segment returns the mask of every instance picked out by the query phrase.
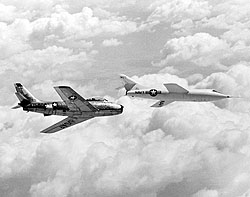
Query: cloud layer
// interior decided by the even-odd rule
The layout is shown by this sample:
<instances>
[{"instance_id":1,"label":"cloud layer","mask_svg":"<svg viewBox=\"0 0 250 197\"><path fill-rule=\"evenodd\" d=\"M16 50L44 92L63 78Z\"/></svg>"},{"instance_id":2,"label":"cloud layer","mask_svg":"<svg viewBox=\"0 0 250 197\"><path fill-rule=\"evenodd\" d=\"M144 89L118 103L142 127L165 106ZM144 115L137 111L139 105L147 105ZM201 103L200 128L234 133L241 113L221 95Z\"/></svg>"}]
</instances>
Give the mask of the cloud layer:
<instances>
[{"instance_id":1,"label":"cloud layer","mask_svg":"<svg viewBox=\"0 0 250 197\"><path fill-rule=\"evenodd\" d=\"M40 1L34 0L28 1L0 0L0 74L1 78L0 123L0 196L6 197L85 196L110 196L184 197L245 197L249 195L250 188L249 165L250 94L249 37L249 2L245 0L240 1L188 0L162 0L152 1L138 0L120 1L110 0L72 1L66 0ZM44 117L38 114L25 113L21 110L9 110L17 101L14 94L13 82L21 81L36 96L43 100L60 100L52 87L56 85L70 85L84 97L102 95L125 106L124 113L118 116L93 119L53 135L41 135L39 131L60 120L62 117ZM119 86L118 73L124 73L130 75L139 82L151 87L163 88L162 83L175 82L187 88L202 88L215 89L224 93L242 97L236 99L226 100L215 103L190 103L176 102L160 109L149 108L153 101L136 99L125 97L117 97L114 88Z\"/></svg>"}]
</instances>

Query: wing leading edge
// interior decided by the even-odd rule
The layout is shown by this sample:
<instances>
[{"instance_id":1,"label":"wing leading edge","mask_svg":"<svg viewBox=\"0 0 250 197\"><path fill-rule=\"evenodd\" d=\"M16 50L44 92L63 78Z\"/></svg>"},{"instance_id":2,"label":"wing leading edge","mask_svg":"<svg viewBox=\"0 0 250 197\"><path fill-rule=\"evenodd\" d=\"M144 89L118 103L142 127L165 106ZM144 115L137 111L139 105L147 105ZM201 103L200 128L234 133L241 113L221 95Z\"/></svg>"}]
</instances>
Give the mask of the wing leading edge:
<instances>
[{"instance_id":1,"label":"wing leading edge","mask_svg":"<svg viewBox=\"0 0 250 197\"><path fill-rule=\"evenodd\" d=\"M55 89L62 99L66 104L69 108L71 110L89 111L97 111L97 109L87 101L71 88L67 86L57 86L59 87L54 87Z\"/></svg>"},{"instance_id":2,"label":"wing leading edge","mask_svg":"<svg viewBox=\"0 0 250 197\"><path fill-rule=\"evenodd\" d=\"M92 118L94 117L78 118L72 117L68 117L64 119L49 127L39 132L42 133L54 133L66 128L70 127L79 123L87 120Z\"/></svg>"}]
</instances>

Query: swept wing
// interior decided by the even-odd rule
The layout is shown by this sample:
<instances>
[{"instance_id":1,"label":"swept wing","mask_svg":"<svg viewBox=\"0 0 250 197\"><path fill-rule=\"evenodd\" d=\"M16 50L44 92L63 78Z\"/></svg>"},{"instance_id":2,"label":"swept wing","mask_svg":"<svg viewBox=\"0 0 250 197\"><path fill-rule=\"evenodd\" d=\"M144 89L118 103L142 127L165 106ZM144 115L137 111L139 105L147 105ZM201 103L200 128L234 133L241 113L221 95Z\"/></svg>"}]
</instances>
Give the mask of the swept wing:
<instances>
[{"instance_id":1,"label":"swept wing","mask_svg":"<svg viewBox=\"0 0 250 197\"><path fill-rule=\"evenodd\" d=\"M64 119L49 127L39 132L44 133L54 133L66 128L70 127L74 125L87 120L92 118L94 117L78 118L72 117L68 117Z\"/></svg>"},{"instance_id":2,"label":"swept wing","mask_svg":"<svg viewBox=\"0 0 250 197\"><path fill-rule=\"evenodd\" d=\"M167 89L169 92L174 93L186 93L190 92L186 89L182 87L177 84L173 83L167 83L169 84L164 84L164 85Z\"/></svg>"},{"instance_id":3,"label":"swept wing","mask_svg":"<svg viewBox=\"0 0 250 197\"><path fill-rule=\"evenodd\" d=\"M69 108L71 110L88 111L97 111L97 109L87 101L71 88L67 86L57 86L59 87L54 87L55 89L62 99L66 104Z\"/></svg>"},{"instance_id":4,"label":"swept wing","mask_svg":"<svg viewBox=\"0 0 250 197\"><path fill-rule=\"evenodd\" d=\"M154 104L150 107L162 107L171 103L175 101L173 100L164 100L162 101L158 101Z\"/></svg>"}]
</instances>

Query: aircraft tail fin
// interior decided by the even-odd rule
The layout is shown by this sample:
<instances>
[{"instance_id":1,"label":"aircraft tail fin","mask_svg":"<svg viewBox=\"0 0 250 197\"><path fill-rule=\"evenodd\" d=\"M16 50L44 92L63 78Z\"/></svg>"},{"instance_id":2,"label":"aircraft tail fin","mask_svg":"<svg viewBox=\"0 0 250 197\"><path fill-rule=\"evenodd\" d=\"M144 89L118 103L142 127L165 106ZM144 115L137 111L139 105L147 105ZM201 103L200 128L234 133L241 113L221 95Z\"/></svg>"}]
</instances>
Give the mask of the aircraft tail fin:
<instances>
[{"instance_id":1,"label":"aircraft tail fin","mask_svg":"<svg viewBox=\"0 0 250 197\"><path fill-rule=\"evenodd\" d=\"M15 93L20 102L18 105L22 106L33 102L41 102L33 96L21 83L16 83L14 84L16 91L16 93ZM16 109L17 105L16 107L13 108Z\"/></svg>"},{"instance_id":2,"label":"aircraft tail fin","mask_svg":"<svg viewBox=\"0 0 250 197\"><path fill-rule=\"evenodd\" d=\"M144 87L136 82L131 78L123 74L120 74L120 79L122 80L123 84L123 86L116 89L119 89L124 87L126 90L126 92L131 90L132 89L139 89L144 88Z\"/></svg>"}]
</instances>

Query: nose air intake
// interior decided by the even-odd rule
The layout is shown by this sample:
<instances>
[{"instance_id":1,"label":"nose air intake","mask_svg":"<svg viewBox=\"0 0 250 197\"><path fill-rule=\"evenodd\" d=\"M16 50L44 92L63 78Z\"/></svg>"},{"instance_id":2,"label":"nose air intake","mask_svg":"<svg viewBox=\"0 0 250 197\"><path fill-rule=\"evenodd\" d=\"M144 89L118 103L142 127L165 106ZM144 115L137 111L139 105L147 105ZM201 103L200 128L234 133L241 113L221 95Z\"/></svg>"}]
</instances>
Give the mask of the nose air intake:
<instances>
[{"instance_id":1,"label":"nose air intake","mask_svg":"<svg viewBox=\"0 0 250 197\"><path fill-rule=\"evenodd\" d=\"M123 112L124 106L123 105L119 105L121 106L120 110L121 108L121 114Z\"/></svg>"}]
</instances>

